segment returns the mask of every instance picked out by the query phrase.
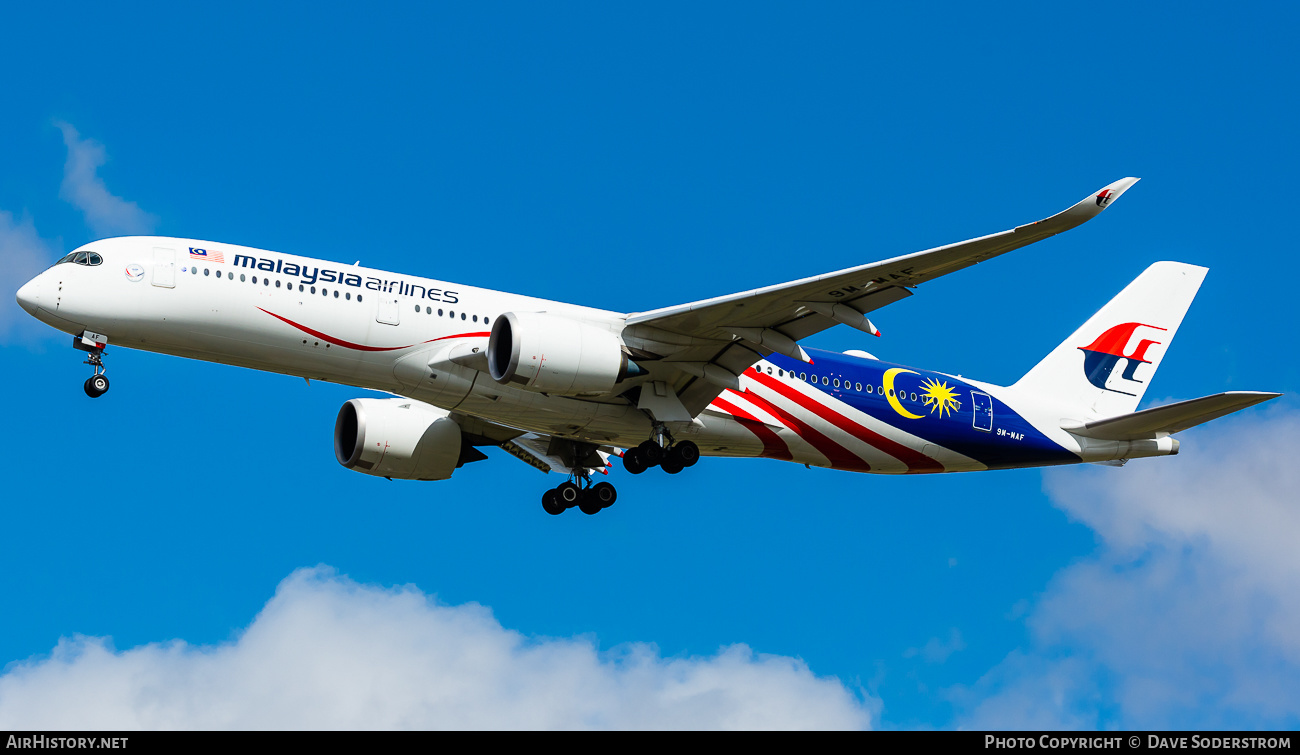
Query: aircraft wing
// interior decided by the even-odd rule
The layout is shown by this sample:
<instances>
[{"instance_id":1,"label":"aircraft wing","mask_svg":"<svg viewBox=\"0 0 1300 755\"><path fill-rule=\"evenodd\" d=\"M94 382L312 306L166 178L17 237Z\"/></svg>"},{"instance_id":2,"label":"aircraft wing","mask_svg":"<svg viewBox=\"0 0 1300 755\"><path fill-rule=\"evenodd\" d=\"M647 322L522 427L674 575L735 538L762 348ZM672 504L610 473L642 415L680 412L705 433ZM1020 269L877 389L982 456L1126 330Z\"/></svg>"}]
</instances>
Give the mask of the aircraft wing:
<instances>
[{"instance_id":1,"label":"aircraft wing","mask_svg":"<svg viewBox=\"0 0 1300 755\"><path fill-rule=\"evenodd\" d=\"M1062 212L1042 220L983 237L795 281L686 304L628 315L623 336L630 346L662 359L652 375L675 389L685 410L693 417L712 401L724 387L731 387L740 373L769 353L780 353L808 361L796 342L841 322L878 335L865 314L911 295L917 285L1066 231L1095 217L1139 179L1128 176L1105 187Z\"/></svg>"}]
</instances>

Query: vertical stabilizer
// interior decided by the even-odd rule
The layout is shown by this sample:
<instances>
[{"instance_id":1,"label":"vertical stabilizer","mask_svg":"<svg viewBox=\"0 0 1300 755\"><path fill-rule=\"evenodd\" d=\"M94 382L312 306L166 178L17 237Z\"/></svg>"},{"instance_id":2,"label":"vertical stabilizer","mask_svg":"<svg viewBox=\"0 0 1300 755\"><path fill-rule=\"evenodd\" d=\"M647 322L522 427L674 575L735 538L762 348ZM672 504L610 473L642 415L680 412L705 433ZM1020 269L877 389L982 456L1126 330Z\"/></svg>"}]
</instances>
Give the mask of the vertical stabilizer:
<instances>
[{"instance_id":1,"label":"vertical stabilizer","mask_svg":"<svg viewBox=\"0 0 1300 755\"><path fill-rule=\"evenodd\" d=\"M1207 268L1176 262L1158 262L1152 265L1014 385L1014 389L1050 398L1091 417L1107 417L1135 411L1183 319L1207 272Z\"/></svg>"}]
</instances>

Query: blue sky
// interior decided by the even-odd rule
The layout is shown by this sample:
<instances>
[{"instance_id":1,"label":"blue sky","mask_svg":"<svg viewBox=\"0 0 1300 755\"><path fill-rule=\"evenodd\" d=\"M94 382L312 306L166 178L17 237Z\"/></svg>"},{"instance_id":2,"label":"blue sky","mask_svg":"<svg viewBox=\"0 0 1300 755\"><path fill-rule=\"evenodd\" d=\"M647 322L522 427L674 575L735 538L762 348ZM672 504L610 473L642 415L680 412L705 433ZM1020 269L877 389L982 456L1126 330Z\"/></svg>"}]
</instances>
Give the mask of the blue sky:
<instances>
[{"instance_id":1,"label":"blue sky","mask_svg":"<svg viewBox=\"0 0 1300 755\"><path fill-rule=\"evenodd\" d=\"M998 231L1049 215L1123 175L1144 179L1087 226L930 284L876 317L883 339L836 327L808 341L825 349L865 348L889 360L1010 384L1151 262L1173 258L1211 270L1147 398L1150 403L1237 389L1296 391L1293 216L1298 163L1294 8L1183 4L1145 7L745 5L514 4L178 8L174 5L10 7L0 28L0 61L10 73L0 125L0 334L10 467L1 514L0 726L41 726L938 727L1295 727L1300 724L1300 560L1288 545L1300 537L1292 461L1300 447L1300 422L1291 396L1183 435L1183 455L1110 467L889 479L761 460L706 460L682 475L613 473L620 503L596 517L544 515L539 493L558 482L498 452L440 484L389 483L349 472L333 461L330 436L337 407L364 391L120 349L107 355L113 391L93 402L80 391L88 371L66 340L18 311L11 292L64 251L109 234L151 232L257 246L624 311L645 310L774 283ZM123 678L157 682L122 694ZM189 717L219 708L227 719Z\"/></svg>"}]
</instances>

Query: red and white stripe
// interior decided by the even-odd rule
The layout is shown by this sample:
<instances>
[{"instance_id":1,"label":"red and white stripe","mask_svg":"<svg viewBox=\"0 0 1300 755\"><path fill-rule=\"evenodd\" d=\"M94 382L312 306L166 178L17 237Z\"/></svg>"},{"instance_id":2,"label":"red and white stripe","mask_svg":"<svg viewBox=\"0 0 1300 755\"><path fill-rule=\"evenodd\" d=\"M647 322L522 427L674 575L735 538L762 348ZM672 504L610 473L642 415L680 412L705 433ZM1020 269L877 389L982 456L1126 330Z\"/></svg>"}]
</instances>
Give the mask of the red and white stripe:
<instances>
[{"instance_id":1,"label":"red and white stripe","mask_svg":"<svg viewBox=\"0 0 1300 755\"><path fill-rule=\"evenodd\" d=\"M742 392L728 390L713 402L713 407L730 415L755 434L764 445L763 457L797 459L808 457L808 450L822 457L833 468L855 471L912 474L945 471L945 464L933 456L941 456L958 466L965 466L970 460L868 415L801 381L781 380L752 367L741 376ZM781 427L808 447L792 453L790 444L768 426L773 424Z\"/></svg>"}]
</instances>

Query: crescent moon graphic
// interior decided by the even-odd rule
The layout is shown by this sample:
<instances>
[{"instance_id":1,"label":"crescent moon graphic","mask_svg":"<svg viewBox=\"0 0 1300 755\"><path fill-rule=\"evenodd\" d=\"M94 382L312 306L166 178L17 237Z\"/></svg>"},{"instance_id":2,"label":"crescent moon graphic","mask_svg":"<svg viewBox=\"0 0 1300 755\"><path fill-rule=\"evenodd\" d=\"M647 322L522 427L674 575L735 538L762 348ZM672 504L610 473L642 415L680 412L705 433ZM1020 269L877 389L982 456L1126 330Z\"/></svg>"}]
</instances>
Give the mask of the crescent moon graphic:
<instances>
[{"instance_id":1,"label":"crescent moon graphic","mask_svg":"<svg viewBox=\"0 0 1300 755\"><path fill-rule=\"evenodd\" d=\"M899 401L895 394L894 387L894 379L897 374L902 373L919 374L914 371L903 368L893 368L886 371L883 376L883 385L885 389L885 394L888 402L895 411L905 418L914 419L922 419L924 415L914 414L905 409Z\"/></svg>"}]
</instances>

